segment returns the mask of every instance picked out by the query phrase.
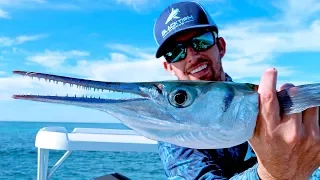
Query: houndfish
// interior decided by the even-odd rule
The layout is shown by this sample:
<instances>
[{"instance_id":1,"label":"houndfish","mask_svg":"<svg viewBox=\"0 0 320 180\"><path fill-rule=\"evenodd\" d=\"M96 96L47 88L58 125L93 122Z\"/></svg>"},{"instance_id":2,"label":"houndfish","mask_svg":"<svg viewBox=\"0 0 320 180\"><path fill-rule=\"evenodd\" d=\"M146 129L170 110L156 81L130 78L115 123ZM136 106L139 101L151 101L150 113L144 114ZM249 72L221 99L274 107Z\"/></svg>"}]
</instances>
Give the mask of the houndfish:
<instances>
[{"instance_id":1,"label":"houndfish","mask_svg":"<svg viewBox=\"0 0 320 180\"><path fill-rule=\"evenodd\" d=\"M139 96L125 99L99 98L92 98L77 96L60 96L54 95L50 96L40 95L13 95L13 99L18 99L43 102L48 103L55 103L89 108L105 112L120 120L123 124L145 137L157 141L165 142L184 147L200 149L215 149L226 148L238 145L245 142L253 136L259 110L259 95L257 91L258 85L246 83L207 81L182 81L178 80L147 82L111 82L97 81L85 79L34 72L20 71L13 71L14 74L38 78L56 82L62 82L65 84L76 85L81 88L90 88L132 94ZM279 91L277 95L281 109L281 114L290 114L300 112L308 108L320 105L320 84L315 83L297 86Z\"/></svg>"}]
</instances>

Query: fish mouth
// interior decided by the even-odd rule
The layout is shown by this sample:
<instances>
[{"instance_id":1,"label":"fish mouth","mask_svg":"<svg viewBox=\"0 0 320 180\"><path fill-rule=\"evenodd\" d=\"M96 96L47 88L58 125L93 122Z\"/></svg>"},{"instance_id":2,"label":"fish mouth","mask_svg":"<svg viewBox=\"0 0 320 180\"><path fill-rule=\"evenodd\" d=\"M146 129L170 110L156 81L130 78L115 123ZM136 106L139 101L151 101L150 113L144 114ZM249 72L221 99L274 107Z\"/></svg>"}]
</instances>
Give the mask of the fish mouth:
<instances>
[{"instance_id":1,"label":"fish mouth","mask_svg":"<svg viewBox=\"0 0 320 180\"><path fill-rule=\"evenodd\" d=\"M100 104L107 103L120 103L129 101L142 100L146 98L137 98L117 99L109 99L105 98L95 97L89 96L91 97L85 96L68 96L48 95L13 95L12 98L15 99L29 100L36 101L45 102L49 102L47 101L53 102L57 101L57 102L61 101L70 102L89 103L96 103L94 104L102 103Z\"/></svg>"},{"instance_id":2,"label":"fish mouth","mask_svg":"<svg viewBox=\"0 0 320 180\"><path fill-rule=\"evenodd\" d=\"M14 94L11 98L46 102L51 102L56 101L60 103L66 103L70 101L97 103L121 103L126 101L149 100L154 100L159 97L163 98L167 92L166 86L175 86L179 85L194 86L203 85L211 82L209 81L188 81L174 80L168 81L146 82L121 82L99 81L63 76L56 75L37 72L15 70L12 74L18 75L25 76L29 77L33 79L36 78L40 80L43 79L49 83L61 83L64 85L69 85L72 87L76 86L79 89L88 90L92 90L98 92L108 92L103 94L111 95L111 93L117 93L122 96L130 95L132 97L119 98L115 99L113 95L111 98L98 97L78 94L72 95L65 95L61 96L54 93L56 95L18 94Z\"/></svg>"},{"instance_id":3,"label":"fish mouth","mask_svg":"<svg viewBox=\"0 0 320 180\"><path fill-rule=\"evenodd\" d=\"M138 100L147 99L149 95L141 90L142 87L150 86L150 84L143 83L117 82L108 82L89 80L78 78L41 73L36 72L22 71L13 71L13 74L30 77L30 78L34 78L43 79L49 83L63 83L63 85L70 85L70 87L76 86L79 89L88 90L92 90L98 92L120 92L123 94L133 95L134 97L127 98L123 99L111 99L99 97L84 95L67 95L63 96L55 95L45 95L27 94L29 95L23 94L14 94L11 98L18 99L33 100L46 102L47 101L61 100L68 101L90 102L101 103L106 103L118 102L120 103L124 101L133 100Z\"/></svg>"}]
</instances>

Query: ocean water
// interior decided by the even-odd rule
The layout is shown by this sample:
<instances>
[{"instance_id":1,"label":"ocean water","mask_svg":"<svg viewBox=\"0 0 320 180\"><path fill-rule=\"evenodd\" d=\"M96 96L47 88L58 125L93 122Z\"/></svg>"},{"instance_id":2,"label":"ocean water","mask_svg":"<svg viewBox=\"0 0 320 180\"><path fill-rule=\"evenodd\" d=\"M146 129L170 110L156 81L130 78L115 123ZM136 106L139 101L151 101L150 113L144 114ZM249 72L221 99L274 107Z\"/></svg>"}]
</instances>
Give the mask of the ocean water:
<instances>
[{"instance_id":1,"label":"ocean water","mask_svg":"<svg viewBox=\"0 0 320 180\"><path fill-rule=\"evenodd\" d=\"M132 179L150 179L155 180L166 179L158 153L119 152L74 151L53 175L50 179L55 180L74 180L91 179L110 173L118 172ZM39 129L46 126L64 126L70 131L76 127L107 128L127 128L121 124L105 124L68 123L42 122L0 122L1 129L0 130L0 169L0 179L7 180L31 180L36 179L37 169L37 149L34 144L36 135ZM50 151L49 158L49 170L55 164L64 153L64 151Z\"/></svg>"}]
</instances>

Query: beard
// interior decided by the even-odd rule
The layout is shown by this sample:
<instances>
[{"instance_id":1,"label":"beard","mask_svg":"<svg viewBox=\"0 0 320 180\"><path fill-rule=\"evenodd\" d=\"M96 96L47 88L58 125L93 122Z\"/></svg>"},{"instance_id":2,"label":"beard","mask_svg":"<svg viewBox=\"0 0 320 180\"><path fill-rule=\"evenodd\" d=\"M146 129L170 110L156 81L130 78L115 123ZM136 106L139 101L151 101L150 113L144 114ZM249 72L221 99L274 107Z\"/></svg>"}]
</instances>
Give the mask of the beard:
<instances>
[{"instance_id":1,"label":"beard","mask_svg":"<svg viewBox=\"0 0 320 180\"><path fill-rule=\"evenodd\" d=\"M219 62L218 62L213 66L211 68L212 75L206 80L215 81L226 81L226 76L224 70L222 66L221 60L220 58Z\"/></svg>"},{"instance_id":2,"label":"beard","mask_svg":"<svg viewBox=\"0 0 320 180\"><path fill-rule=\"evenodd\" d=\"M213 75L211 79L211 81L224 81L226 80L225 75L225 74L221 65L219 65L219 69L217 70L213 70Z\"/></svg>"}]
</instances>

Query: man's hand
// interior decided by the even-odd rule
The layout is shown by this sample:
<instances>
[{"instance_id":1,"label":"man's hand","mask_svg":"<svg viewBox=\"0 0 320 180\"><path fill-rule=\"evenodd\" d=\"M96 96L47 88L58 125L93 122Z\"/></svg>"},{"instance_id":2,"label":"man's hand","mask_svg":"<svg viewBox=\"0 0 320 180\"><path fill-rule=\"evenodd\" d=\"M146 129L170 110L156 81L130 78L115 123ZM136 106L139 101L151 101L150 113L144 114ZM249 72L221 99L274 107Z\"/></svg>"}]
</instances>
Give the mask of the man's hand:
<instances>
[{"instance_id":1,"label":"man's hand","mask_svg":"<svg viewBox=\"0 0 320 180\"><path fill-rule=\"evenodd\" d=\"M268 69L262 76L258 92L260 95L260 110L257 121L254 137L249 141L257 156L258 160L258 174L262 180L269 179L275 179L280 180L284 179L297 180L309 179L311 175L320 165L320 142L318 109L317 107L308 109L300 113L280 116L279 105L276 93L277 71L274 69ZM292 85L282 85L281 89L282 89Z\"/></svg>"}]
</instances>

